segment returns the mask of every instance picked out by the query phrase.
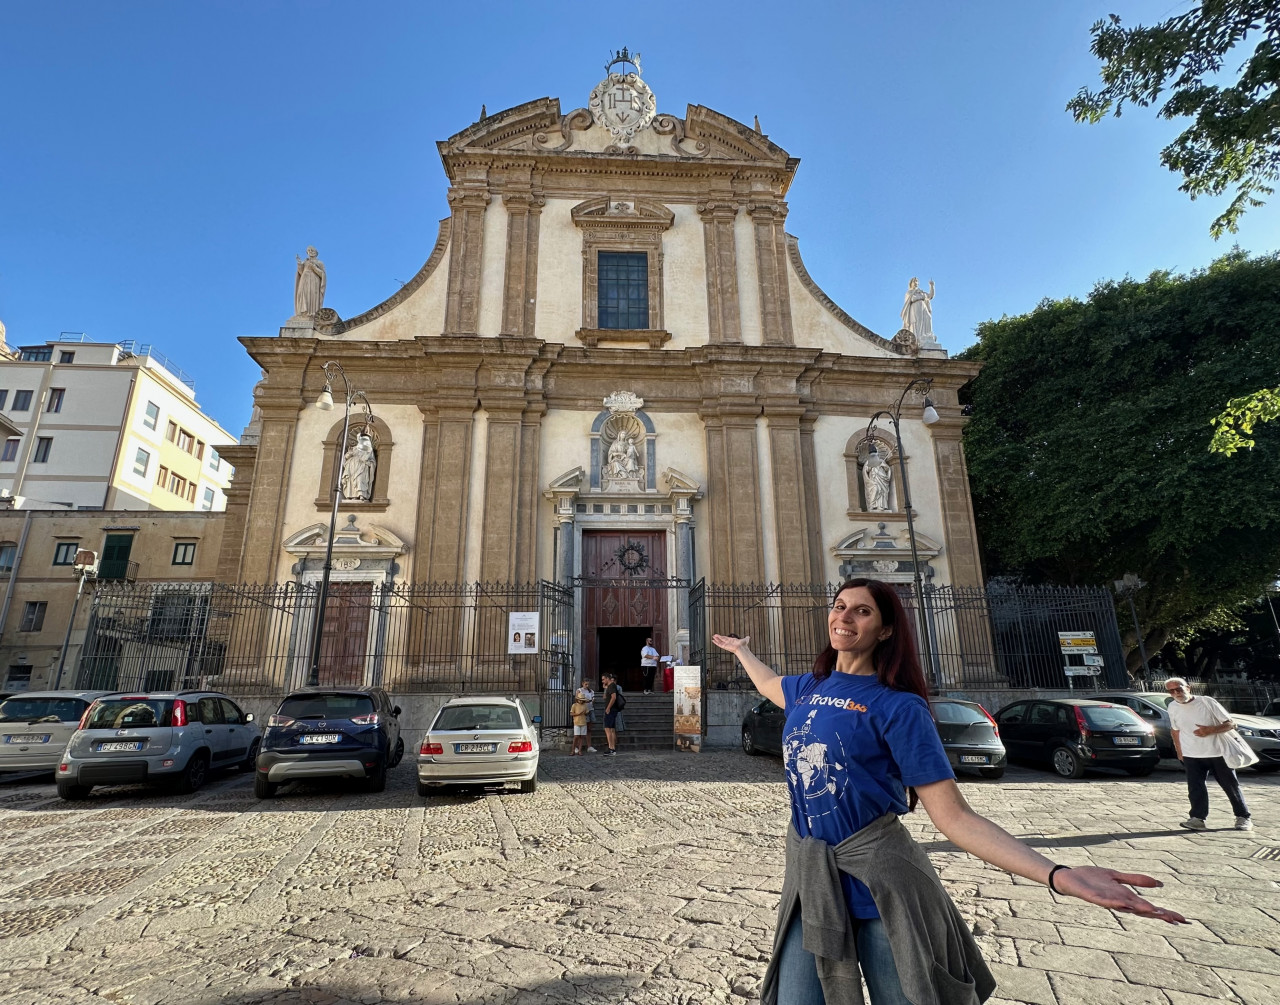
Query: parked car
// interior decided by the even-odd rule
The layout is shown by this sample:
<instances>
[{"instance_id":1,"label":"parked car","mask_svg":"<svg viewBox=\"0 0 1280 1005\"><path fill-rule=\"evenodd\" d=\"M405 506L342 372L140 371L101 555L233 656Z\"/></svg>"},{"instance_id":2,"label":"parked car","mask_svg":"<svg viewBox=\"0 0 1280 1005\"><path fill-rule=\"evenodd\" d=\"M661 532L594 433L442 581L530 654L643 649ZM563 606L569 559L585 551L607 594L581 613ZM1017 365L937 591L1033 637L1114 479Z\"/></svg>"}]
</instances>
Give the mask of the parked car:
<instances>
[{"instance_id":1,"label":"parked car","mask_svg":"<svg viewBox=\"0 0 1280 1005\"><path fill-rule=\"evenodd\" d=\"M1105 693L1094 695L1094 699L1126 705L1154 727L1158 746L1162 757L1176 757L1176 752L1173 743L1167 705L1174 699L1166 692ZM1259 757L1259 762L1253 767L1260 772L1280 771L1280 719L1236 713L1230 713L1241 735Z\"/></svg>"},{"instance_id":2,"label":"parked car","mask_svg":"<svg viewBox=\"0 0 1280 1005\"><path fill-rule=\"evenodd\" d=\"M366 687L305 687L292 692L283 699L276 713L269 717L256 766L255 795L265 799L275 795L280 785L294 780L333 777L363 779L367 791L378 792L385 790L387 772L399 763L405 751L399 723L400 706L392 704L385 690Z\"/></svg>"},{"instance_id":3,"label":"parked car","mask_svg":"<svg viewBox=\"0 0 1280 1005\"><path fill-rule=\"evenodd\" d=\"M744 753L751 755L766 753L782 756L781 739L785 722L785 713L781 708L767 699L763 699L748 709L744 716L741 731L741 743Z\"/></svg>"},{"instance_id":4,"label":"parked car","mask_svg":"<svg viewBox=\"0 0 1280 1005\"><path fill-rule=\"evenodd\" d=\"M127 694L114 693L95 699L84 714L57 766L56 783L59 796L69 800L85 798L96 784L170 783L183 792L193 792L204 784L211 770L237 767L252 771L261 738L250 713L246 714L229 697L219 692L195 689Z\"/></svg>"},{"instance_id":5,"label":"parked car","mask_svg":"<svg viewBox=\"0 0 1280 1005\"><path fill-rule=\"evenodd\" d=\"M486 696L454 698L441 707L421 743L417 762L419 795L426 796L446 785L479 785L518 783L521 792L531 793L536 790L540 748L537 727L541 717L531 716L521 700Z\"/></svg>"},{"instance_id":6,"label":"parked car","mask_svg":"<svg viewBox=\"0 0 1280 1005\"><path fill-rule=\"evenodd\" d=\"M55 771L68 742L92 701L111 692L102 691L51 690L19 693L0 700L0 771Z\"/></svg>"},{"instance_id":7,"label":"parked car","mask_svg":"<svg viewBox=\"0 0 1280 1005\"><path fill-rule=\"evenodd\" d=\"M1159 759L1154 728L1126 706L1092 699L1067 698L1018 701L1002 709L994 716L1009 757L1048 764L1062 777L1080 778L1088 768L1105 767L1121 769L1134 776L1150 775Z\"/></svg>"},{"instance_id":8,"label":"parked car","mask_svg":"<svg viewBox=\"0 0 1280 1005\"><path fill-rule=\"evenodd\" d=\"M1262 717L1271 718L1280 718L1280 700L1273 700L1264 709L1261 714Z\"/></svg>"},{"instance_id":9,"label":"parked car","mask_svg":"<svg viewBox=\"0 0 1280 1005\"><path fill-rule=\"evenodd\" d=\"M980 703L950 698L930 699L930 709L950 762L954 769L974 769L984 778L998 779L1004 775L1007 757L996 722Z\"/></svg>"}]
</instances>

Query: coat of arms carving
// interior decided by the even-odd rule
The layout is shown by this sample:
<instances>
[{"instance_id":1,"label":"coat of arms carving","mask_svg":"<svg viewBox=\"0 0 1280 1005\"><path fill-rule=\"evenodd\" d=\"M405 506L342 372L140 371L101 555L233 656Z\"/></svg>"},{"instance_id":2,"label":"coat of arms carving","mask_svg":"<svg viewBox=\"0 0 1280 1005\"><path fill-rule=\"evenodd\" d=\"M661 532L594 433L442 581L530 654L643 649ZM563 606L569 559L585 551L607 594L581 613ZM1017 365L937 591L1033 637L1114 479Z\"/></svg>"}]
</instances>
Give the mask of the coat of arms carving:
<instances>
[{"instance_id":1,"label":"coat of arms carving","mask_svg":"<svg viewBox=\"0 0 1280 1005\"><path fill-rule=\"evenodd\" d=\"M606 66L607 76L591 92L588 107L595 123L607 129L620 145L629 145L637 132L650 125L656 113L656 97L640 77L640 53L631 54L624 46ZM627 66L634 66L634 72L613 72L617 65L625 71Z\"/></svg>"}]
</instances>

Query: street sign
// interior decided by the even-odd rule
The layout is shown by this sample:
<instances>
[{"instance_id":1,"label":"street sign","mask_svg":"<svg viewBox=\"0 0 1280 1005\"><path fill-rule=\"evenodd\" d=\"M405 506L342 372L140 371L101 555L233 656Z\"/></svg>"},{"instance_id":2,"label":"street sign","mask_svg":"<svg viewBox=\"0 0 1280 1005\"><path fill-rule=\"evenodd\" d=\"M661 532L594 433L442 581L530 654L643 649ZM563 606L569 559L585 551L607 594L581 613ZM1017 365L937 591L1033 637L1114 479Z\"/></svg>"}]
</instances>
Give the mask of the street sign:
<instances>
[{"instance_id":1,"label":"street sign","mask_svg":"<svg viewBox=\"0 0 1280 1005\"><path fill-rule=\"evenodd\" d=\"M1104 666L1104 659L1101 655L1095 654L1085 654L1083 657L1084 664L1087 666Z\"/></svg>"},{"instance_id":2,"label":"street sign","mask_svg":"<svg viewBox=\"0 0 1280 1005\"><path fill-rule=\"evenodd\" d=\"M1058 632L1060 651L1064 653L1094 653L1098 652L1095 632Z\"/></svg>"},{"instance_id":3,"label":"street sign","mask_svg":"<svg viewBox=\"0 0 1280 1005\"><path fill-rule=\"evenodd\" d=\"M1085 667L1087 668L1066 668L1063 672L1068 676L1091 676L1096 675L1100 672L1096 669Z\"/></svg>"}]
</instances>

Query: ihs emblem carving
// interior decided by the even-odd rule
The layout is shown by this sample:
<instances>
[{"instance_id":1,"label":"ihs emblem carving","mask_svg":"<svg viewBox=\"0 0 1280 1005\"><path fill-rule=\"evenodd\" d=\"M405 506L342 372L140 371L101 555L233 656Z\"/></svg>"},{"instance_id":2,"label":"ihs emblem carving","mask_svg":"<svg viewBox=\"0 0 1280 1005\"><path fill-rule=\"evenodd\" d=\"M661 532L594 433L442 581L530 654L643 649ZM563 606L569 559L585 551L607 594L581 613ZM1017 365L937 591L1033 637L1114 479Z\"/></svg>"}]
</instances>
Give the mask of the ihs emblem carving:
<instances>
[{"instance_id":1,"label":"ihs emblem carving","mask_svg":"<svg viewBox=\"0 0 1280 1005\"><path fill-rule=\"evenodd\" d=\"M640 53L631 54L625 47L615 53L614 58L605 66L607 75L591 92L588 107L595 123L607 129L620 145L629 145L637 132L650 124L656 113L656 98L640 77ZM634 67L634 72L614 72L615 66Z\"/></svg>"}]
</instances>

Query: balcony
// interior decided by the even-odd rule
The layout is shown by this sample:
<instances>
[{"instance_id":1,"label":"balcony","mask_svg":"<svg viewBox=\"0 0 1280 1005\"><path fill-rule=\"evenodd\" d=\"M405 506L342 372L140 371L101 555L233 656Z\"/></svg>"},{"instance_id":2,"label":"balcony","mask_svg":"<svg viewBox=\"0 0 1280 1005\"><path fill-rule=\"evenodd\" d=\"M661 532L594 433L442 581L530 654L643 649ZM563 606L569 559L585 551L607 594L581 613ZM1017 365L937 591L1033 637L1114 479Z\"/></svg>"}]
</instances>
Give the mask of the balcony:
<instances>
[{"instance_id":1,"label":"balcony","mask_svg":"<svg viewBox=\"0 0 1280 1005\"><path fill-rule=\"evenodd\" d=\"M102 559L99 563L96 577L99 581L136 583L138 571L138 563L134 561L113 559Z\"/></svg>"}]
</instances>

